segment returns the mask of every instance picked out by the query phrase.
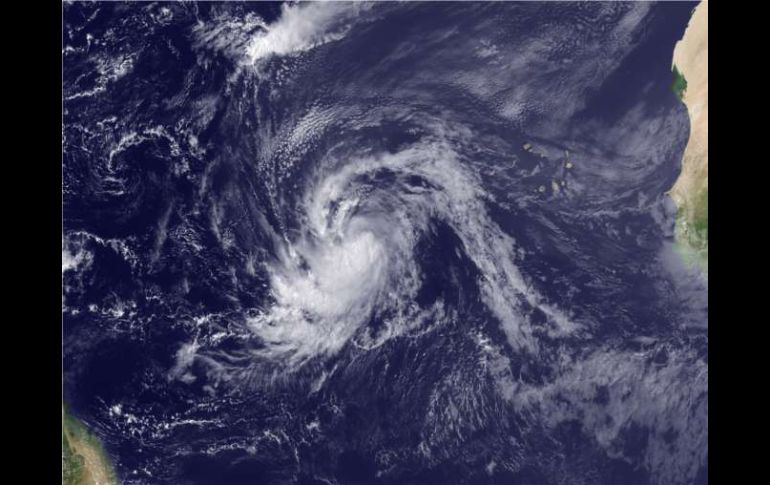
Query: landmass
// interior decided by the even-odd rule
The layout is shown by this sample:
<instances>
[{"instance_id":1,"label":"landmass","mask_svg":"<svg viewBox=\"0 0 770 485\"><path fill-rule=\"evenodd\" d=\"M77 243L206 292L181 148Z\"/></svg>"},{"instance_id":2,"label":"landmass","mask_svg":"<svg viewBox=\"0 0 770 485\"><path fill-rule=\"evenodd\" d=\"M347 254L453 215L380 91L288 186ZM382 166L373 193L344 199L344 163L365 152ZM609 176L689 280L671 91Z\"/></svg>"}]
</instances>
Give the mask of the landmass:
<instances>
[{"instance_id":1,"label":"landmass","mask_svg":"<svg viewBox=\"0 0 770 485\"><path fill-rule=\"evenodd\" d=\"M67 412L66 407L62 404L62 485L113 485L117 483L113 469L101 443L97 437L87 429L85 425Z\"/></svg>"},{"instance_id":2,"label":"landmass","mask_svg":"<svg viewBox=\"0 0 770 485\"><path fill-rule=\"evenodd\" d=\"M698 264L707 274L708 270L708 1L701 1L695 9L682 39L676 44L673 57L673 69L674 79L671 88L687 107L691 126L690 135L683 157L681 174L670 191L671 196L678 208L675 236L679 247L687 260Z\"/></svg>"}]
</instances>

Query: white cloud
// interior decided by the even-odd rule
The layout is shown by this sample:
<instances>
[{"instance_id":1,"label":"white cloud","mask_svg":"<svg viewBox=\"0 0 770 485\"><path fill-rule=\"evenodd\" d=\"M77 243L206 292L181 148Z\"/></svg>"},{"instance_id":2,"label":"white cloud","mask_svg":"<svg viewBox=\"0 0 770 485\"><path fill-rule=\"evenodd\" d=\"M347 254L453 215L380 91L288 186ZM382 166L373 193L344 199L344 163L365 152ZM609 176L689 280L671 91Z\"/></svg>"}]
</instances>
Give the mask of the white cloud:
<instances>
[{"instance_id":1,"label":"white cloud","mask_svg":"<svg viewBox=\"0 0 770 485\"><path fill-rule=\"evenodd\" d=\"M369 5L345 2L314 2L302 4L284 4L281 17L273 23L267 26L266 30L255 35L247 47L247 54L252 63L276 55L280 56L309 50L325 43L341 39L349 27L349 22L362 8L369 8Z\"/></svg>"}]
</instances>

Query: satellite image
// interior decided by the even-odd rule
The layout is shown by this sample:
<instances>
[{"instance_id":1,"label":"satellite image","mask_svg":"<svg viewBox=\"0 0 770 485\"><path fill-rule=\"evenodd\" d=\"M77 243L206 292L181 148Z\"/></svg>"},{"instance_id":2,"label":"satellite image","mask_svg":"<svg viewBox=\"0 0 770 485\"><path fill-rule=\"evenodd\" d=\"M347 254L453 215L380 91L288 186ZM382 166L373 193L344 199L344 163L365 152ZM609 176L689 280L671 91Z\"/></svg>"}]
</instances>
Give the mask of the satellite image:
<instances>
[{"instance_id":1,"label":"satellite image","mask_svg":"<svg viewBox=\"0 0 770 485\"><path fill-rule=\"evenodd\" d=\"M349 484L671 485L708 483L708 2L85 2L62 3L62 483L67 485L148 484L188 485Z\"/></svg>"}]
</instances>

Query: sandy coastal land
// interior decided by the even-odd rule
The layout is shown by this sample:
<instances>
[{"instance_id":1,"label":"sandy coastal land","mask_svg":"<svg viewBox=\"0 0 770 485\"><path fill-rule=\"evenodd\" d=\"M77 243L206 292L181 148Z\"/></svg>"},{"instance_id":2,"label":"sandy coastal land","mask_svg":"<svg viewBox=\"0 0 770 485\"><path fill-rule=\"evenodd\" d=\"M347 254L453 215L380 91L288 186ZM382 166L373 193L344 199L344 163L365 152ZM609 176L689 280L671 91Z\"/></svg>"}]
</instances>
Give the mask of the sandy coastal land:
<instances>
[{"instance_id":1,"label":"sandy coastal land","mask_svg":"<svg viewBox=\"0 0 770 485\"><path fill-rule=\"evenodd\" d=\"M682 94L682 100L687 107L691 125L691 132L683 157L681 174L669 193L679 208L676 233L678 242L683 245L690 254L694 254L697 260L707 272L708 265L708 1L702 1L695 9L683 38L675 47L673 58L673 67L686 79L686 87Z\"/></svg>"}]
</instances>

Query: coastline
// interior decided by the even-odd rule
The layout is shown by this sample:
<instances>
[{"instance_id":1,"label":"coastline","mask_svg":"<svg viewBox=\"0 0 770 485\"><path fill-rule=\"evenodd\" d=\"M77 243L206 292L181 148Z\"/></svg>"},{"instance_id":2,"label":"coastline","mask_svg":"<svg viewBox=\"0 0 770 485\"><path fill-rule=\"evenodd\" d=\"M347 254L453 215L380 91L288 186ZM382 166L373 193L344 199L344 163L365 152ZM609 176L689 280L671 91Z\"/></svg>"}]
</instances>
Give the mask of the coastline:
<instances>
[{"instance_id":1,"label":"coastline","mask_svg":"<svg viewBox=\"0 0 770 485\"><path fill-rule=\"evenodd\" d=\"M117 484L116 476L104 448L96 436L87 429L85 425L67 412L66 407L62 404L62 485L112 485Z\"/></svg>"},{"instance_id":2,"label":"coastline","mask_svg":"<svg viewBox=\"0 0 770 485\"><path fill-rule=\"evenodd\" d=\"M703 0L695 8L683 37L675 46L673 57L674 82L672 88L687 108L691 127L690 136L683 155L681 174L669 192L678 209L675 232L675 239L685 259L698 265L708 274L708 0Z\"/></svg>"}]
</instances>

